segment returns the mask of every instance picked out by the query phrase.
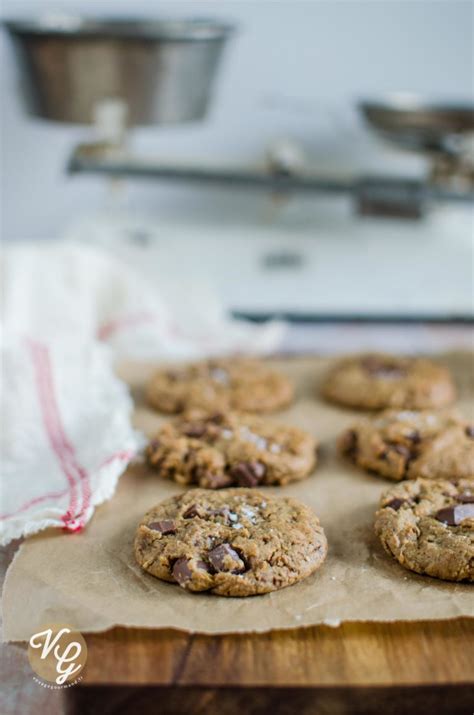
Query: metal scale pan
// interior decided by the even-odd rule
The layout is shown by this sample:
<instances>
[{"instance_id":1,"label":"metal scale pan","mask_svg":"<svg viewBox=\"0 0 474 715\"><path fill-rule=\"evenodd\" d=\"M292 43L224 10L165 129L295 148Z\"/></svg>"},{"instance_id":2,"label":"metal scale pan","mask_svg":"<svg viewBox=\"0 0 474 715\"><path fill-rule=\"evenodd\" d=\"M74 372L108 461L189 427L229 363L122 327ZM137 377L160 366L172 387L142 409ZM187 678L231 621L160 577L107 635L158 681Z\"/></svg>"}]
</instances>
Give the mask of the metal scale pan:
<instances>
[{"instance_id":1,"label":"metal scale pan","mask_svg":"<svg viewBox=\"0 0 474 715\"><path fill-rule=\"evenodd\" d=\"M465 103L430 103L416 96L395 94L372 100L363 100L359 102L359 108L369 125L381 136L397 147L415 152L454 159L460 161L472 159L474 134L474 105Z\"/></svg>"},{"instance_id":2,"label":"metal scale pan","mask_svg":"<svg viewBox=\"0 0 474 715\"><path fill-rule=\"evenodd\" d=\"M52 16L35 20L8 20L3 23L14 40L20 61L21 85L30 115L62 122L91 123L100 104L112 100L122 102L127 111L128 126L185 122L205 118L223 46L234 31L232 26L218 21L193 19L185 20L94 19L72 16Z\"/></svg>"}]
</instances>

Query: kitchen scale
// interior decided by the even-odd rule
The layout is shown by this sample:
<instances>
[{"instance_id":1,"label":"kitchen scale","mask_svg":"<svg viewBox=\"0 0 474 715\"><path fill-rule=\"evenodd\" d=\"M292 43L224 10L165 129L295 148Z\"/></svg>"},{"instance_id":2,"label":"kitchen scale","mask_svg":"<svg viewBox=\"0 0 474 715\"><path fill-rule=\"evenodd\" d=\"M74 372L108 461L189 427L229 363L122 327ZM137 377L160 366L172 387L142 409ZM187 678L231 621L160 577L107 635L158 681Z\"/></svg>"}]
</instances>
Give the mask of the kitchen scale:
<instances>
[{"instance_id":1,"label":"kitchen scale","mask_svg":"<svg viewBox=\"0 0 474 715\"><path fill-rule=\"evenodd\" d=\"M250 206L260 202L264 210L239 212L218 210L200 211L198 221L192 209L179 210L179 215L133 216L117 202L112 209L76 225L70 233L101 243L133 263L155 281L173 283L193 297L192 286L198 284L216 292L228 310L257 320L280 315L292 320L381 320L470 321L473 316L473 262L474 114L472 106L428 102L402 94L358 103L369 128L398 149L423 156L426 168L417 176L340 174L317 171L304 160L304 150L285 140L273 146L263 159L250 165L165 162L135 154L129 146L130 127L201 120L206 116L220 57L234 29L228 24L209 21L106 21L58 17L35 21L6 22L17 47L30 114L55 121L95 124L95 137L72 150L67 169L70 175L101 175L112 183L144 180L187 185L198 193L204 187L215 189L215 206L224 192L249 195Z\"/></svg>"}]
</instances>

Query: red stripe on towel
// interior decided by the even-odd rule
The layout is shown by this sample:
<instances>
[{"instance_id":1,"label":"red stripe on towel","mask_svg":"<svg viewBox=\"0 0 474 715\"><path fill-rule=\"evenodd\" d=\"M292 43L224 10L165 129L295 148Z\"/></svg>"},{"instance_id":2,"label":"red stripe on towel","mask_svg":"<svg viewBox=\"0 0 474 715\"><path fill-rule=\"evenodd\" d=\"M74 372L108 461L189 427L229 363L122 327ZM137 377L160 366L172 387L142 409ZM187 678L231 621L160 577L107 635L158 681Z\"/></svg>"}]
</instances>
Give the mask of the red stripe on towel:
<instances>
[{"instance_id":1,"label":"red stripe on towel","mask_svg":"<svg viewBox=\"0 0 474 715\"><path fill-rule=\"evenodd\" d=\"M5 514L0 514L0 520L4 520L17 515L44 501L58 499L69 493L69 489L65 489L60 491L52 492L33 498L25 503L15 511ZM117 460L125 461L129 461L134 457L135 453L132 449L128 451L120 451L115 453L104 459L99 468L99 470Z\"/></svg>"},{"instance_id":2,"label":"red stripe on towel","mask_svg":"<svg viewBox=\"0 0 474 715\"><path fill-rule=\"evenodd\" d=\"M29 340L28 345L33 364L38 395L43 422L50 442L51 447L56 456L69 485L69 507L62 519L65 526L68 530L74 531L82 529L84 525L84 515L90 503L90 488L89 477L86 471L78 462L75 451L65 432L61 417L55 392L50 356L48 347L36 341ZM78 483L82 490L82 508L79 512L78 493Z\"/></svg>"},{"instance_id":3,"label":"red stripe on towel","mask_svg":"<svg viewBox=\"0 0 474 715\"><path fill-rule=\"evenodd\" d=\"M109 338L115 333L125 328L134 327L139 324L153 322L157 319L155 314L147 312L138 312L105 322L99 328L97 332L97 336L99 340L106 340Z\"/></svg>"}]
</instances>

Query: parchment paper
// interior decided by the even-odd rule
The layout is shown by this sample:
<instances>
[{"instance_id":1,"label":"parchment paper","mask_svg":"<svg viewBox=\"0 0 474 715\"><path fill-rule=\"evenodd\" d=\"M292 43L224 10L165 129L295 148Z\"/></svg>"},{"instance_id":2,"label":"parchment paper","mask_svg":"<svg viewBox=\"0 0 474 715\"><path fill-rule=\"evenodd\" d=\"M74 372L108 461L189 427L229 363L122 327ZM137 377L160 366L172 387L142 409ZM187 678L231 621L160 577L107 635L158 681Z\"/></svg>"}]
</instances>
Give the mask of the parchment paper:
<instances>
[{"instance_id":1,"label":"parchment paper","mask_svg":"<svg viewBox=\"0 0 474 715\"><path fill-rule=\"evenodd\" d=\"M359 414L327 405L317 398L317 385L329 361L305 357L275 363L297 383L298 402L288 410L274 417L308 429L321 440L320 461L314 474L300 483L268 491L297 497L315 509L327 533L329 548L328 560L319 571L301 583L272 594L242 599L190 594L176 586L162 582L142 572L134 562L132 546L136 525L145 511L158 501L180 491L179 487L153 474L143 465L134 465L121 479L116 496L108 503L100 507L83 533L74 535L51 531L29 539L22 545L8 572L4 592L4 636L6 640L27 640L39 625L49 622L69 623L83 632L102 631L116 625L157 628L171 627L194 632L217 633L271 630L321 624L337 625L343 621L376 621L446 619L462 616L474 616L474 587L468 584L454 584L414 574L402 568L384 552L373 534L373 517L380 494L392 483L347 465L334 454L334 438ZM141 386L150 373L150 366L127 365L120 371L131 385L137 404L135 424L151 435L163 420L143 406ZM472 354L445 355L444 361L453 369L461 395L459 407L466 416L473 415Z\"/></svg>"}]
</instances>

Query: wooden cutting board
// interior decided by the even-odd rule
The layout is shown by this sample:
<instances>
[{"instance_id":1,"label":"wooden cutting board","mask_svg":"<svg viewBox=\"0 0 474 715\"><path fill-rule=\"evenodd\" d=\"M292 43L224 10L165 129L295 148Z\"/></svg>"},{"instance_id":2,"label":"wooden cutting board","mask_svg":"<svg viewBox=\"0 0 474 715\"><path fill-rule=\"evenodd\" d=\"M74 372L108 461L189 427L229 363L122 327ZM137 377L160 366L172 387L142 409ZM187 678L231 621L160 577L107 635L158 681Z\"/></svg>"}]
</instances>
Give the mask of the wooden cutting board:
<instances>
[{"instance_id":1,"label":"wooden cutting board","mask_svg":"<svg viewBox=\"0 0 474 715\"><path fill-rule=\"evenodd\" d=\"M93 701L95 713L103 706L106 712L125 713L132 702L144 713L251 713L393 713L397 712L472 713L474 705L474 619L458 619L453 621L380 624L347 623L337 628L323 626L262 634L212 636L192 635L174 631L152 631L117 628L107 633L87 635L89 654L83 686L70 691L71 711L85 713Z\"/></svg>"}]
</instances>

